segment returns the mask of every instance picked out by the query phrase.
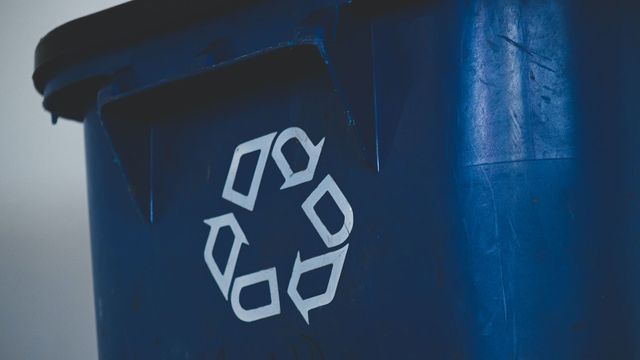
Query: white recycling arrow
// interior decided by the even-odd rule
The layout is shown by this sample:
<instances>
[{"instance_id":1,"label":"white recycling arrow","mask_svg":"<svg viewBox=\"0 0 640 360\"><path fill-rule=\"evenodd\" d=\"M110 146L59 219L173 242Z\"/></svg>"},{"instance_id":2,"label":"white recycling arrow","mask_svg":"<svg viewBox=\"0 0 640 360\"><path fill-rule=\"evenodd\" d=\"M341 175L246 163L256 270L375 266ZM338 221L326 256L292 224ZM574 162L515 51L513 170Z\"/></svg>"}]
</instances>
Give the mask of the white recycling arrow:
<instances>
[{"instance_id":1,"label":"white recycling arrow","mask_svg":"<svg viewBox=\"0 0 640 360\"><path fill-rule=\"evenodd\" d=\"M302 208L326 246L330 248L340 245L348 238L353 227L354 218L353 211L350 204L331 176L327 175L317 187L302 204ZM330 195L344 216L344 223L340 230L332 234L327 228L315 210L315 206L326 192Z\"/></svg>"},{"instance_id":2,"label":"white recycling arrow","mask_svg":"<svg viewBox=\"0 0 640 360\"><path fill-rule=\"evenodd\" d=\"M231 305L234 312L239 319L246 322L250 322L276 315L280 313L280 304L277 280L277 275L276 268L274 267L238 277L234 280L234 285L231 294ZM245 287L267 281L268 282L271 302L266 305L251 309L245 309L240 303L240 294Z\"/></svg>"},{"instance_id":3,"label":"white recycling arrow","mask_svg":"<svg viewBox=\"0 0 640 360\"><path fill-rule=\"evenodd\" d=\"M223 294L225 300L227 300L230 286L235 270L242 244L248 245L250 244L232 212L224 215L205 220L203 221L211 227L205 247L204 254L205 261L218 286ZM223 273L213 257L213 251L218 235L220 229L225 226L229 226L234 236L234 241L230 251L224 272Z\"/></svg>"},{"instance_id":4,"label":"white recycling arrow","mask_svg":"<svg viewBox=\"0 0 640 360\"><path fill-rule=\"evenodd\" d=\"M224 187L222 197L227 200L250 211L253 211L269 152L273 140L277 133L274 132L258 138L248 141L237 146L235 150ZM233 189L237 172L241 158L245 155L257 151L261 151L255 169L248 194L243 194Z\"/></svg>"},{"instance_id":5,"label":"white recycling arrow","mask_svg":"<svg viewBox=\"0 0 640 360\"><path fill-rule=\"evenodd\" d=\"M307 323L309 325L309 311L311 310L331 303L335 295L346 256L349 244L337 250L315 257L302 261L298 251L287 292L295 305ZM305 299L304 300L297 289L301 275L305 273L328 265L332 265L331 273L327 287L324 293Z\"/></svg>"},{"instance_id":6,"label":"white recycling arrow","mask_svg":"<svg viewBox=\"0 0 640 360\"><path fill-rule=\"evenodd\" d=\"M276 163L285 180L280 189L290 188L295 186L312 180L319 160L324 142L324 138L315 146L311 141L305 131L297 127L290 127L280 133L274 144L272 152L272 157ZM306 169L294 173L289 163L282 152L282 148L286 143L295 138L300 143L307 154L309 159Z\"/></svg>"}]
</instances>

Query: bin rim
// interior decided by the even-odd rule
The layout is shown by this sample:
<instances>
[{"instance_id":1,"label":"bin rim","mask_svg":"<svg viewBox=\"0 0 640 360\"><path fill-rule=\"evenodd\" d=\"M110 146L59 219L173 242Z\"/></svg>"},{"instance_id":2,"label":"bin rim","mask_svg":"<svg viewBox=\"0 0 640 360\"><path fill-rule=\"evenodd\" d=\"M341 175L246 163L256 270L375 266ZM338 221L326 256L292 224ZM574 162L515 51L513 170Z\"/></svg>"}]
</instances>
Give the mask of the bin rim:
<instances>
[{"instance_id":1,"label":"bin rim","mask_svg":"<svg viewBox=\"0 0 640 360\"><path fill-rule=\"evenodd\" d=\"M36 90L42 95L48 82L56 74L69 67L105 53L126 48L154 37L170 33L238 8L262 0L193 0L186 4L178 0L134 0L70 21L55 28L40 39L35 51L34 71L32 77Z\"/></svg>"}]
</instances>

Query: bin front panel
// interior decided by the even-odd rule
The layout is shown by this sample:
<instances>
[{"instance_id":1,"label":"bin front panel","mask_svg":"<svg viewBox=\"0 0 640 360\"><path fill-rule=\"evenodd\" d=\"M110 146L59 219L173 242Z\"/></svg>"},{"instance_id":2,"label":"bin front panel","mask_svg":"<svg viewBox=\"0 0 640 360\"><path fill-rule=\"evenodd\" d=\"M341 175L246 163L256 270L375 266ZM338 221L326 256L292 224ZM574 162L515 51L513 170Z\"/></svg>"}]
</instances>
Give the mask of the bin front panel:
<instances>
[{"instance_id":1,"label":"bin front panel","mask_svg":"<svg viewBox=\"0 0 640 360\"><path fill-rule=\"evenodd\" d=\"M431 358L543 359L632 358L640 356L640 287L636 281L640 262L640 151L639 105L634 87L640 80L640 24L631 1L606 6L596 1L383 1L248 1L180 27L75 59L45 64L35 80L51 113L84 120L86 145L96 312L100 356L104 359L174 358L237 359Z\"/></svg>"}]
</instances>

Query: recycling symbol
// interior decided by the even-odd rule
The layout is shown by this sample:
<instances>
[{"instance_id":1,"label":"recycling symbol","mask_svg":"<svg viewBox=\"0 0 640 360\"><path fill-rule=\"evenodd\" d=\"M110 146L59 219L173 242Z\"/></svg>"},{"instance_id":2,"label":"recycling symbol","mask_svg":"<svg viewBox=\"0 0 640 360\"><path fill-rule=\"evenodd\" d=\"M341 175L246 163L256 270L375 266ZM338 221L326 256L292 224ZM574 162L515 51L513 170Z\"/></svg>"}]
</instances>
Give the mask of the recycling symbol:
<instances>
[{"instance_id":1,"label":"recycling symbol","mask_svg":"<svg viewBox=\"0 0 640 360\"><path fill-rule=\"evenodd\" d=\"M293 268L286 292L308 325L310 310L327 305L333 301L346 257L349 244L344 244L352 231L354 218L351 206L331 175L326 175L301 205L301 209L329 251L319 256L303 259L299 250L293 262ZM290 127L280 133L274 132L240 144L235 149L221 197L248 211L253 211L258 194L264 170L270 154L285 180L279 190L283 191L313 180L324 142L324 138L315 145L303 130L297 127ZM244 247L249 247L250 243L242 229L233 212L204 220L210 229L204 252L204 259L214 279L226 301L230 299L232 310L239 319L246 322L251 322L281 314L280 297L276 267L256 271L252 273L236 276L235 271L236 265ZM331 271L326 290L321 294L305 298L299 293L298 287L302 274L331 264ZM331 232L315 210L315 206L324 195L330 195L345 219L341 228L336 232ZM248 192L244 194L234 190L237 171L243 156L258 151L259 155ZM270 304L248 309L243 307L240 302L240 295L245 287L266 282L269 288ZM220 228L229 227L234 237L225 268L221 270L213 256L213 252ZM305 169L294 172L282 151L283 146L295 138L307 154L309 159Z\"/></svg>"}]
</instances>

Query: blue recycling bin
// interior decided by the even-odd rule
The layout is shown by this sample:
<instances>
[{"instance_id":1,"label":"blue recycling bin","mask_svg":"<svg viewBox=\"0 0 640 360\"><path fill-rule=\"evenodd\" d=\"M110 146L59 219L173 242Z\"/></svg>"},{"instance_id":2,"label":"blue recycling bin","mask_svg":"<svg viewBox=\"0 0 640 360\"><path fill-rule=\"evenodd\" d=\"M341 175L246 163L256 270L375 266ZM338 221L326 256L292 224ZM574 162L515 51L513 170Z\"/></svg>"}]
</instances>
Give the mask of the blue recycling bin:
<instances>
[{"instance_id":1,"label":"blue recycling bin","mask_svg":"<svg viewBox=\"0 0 640 360\"><path fill-rule=\"evenodd\" d=\"M65 24L43 37L37 48L33 81L54 121L61 117L82 122L85 132L97 337L102 359L640 359L640 207L640 23L634 2L488 0L462 1L256 0L214 1L134 1Z\"/></svg>"}]
</instances>

